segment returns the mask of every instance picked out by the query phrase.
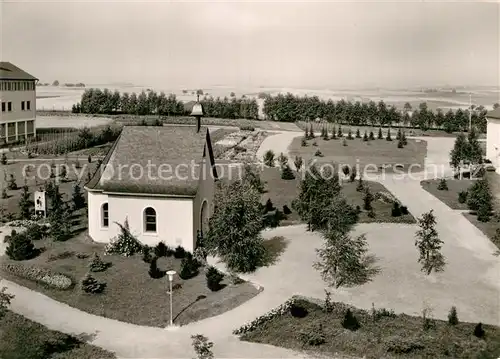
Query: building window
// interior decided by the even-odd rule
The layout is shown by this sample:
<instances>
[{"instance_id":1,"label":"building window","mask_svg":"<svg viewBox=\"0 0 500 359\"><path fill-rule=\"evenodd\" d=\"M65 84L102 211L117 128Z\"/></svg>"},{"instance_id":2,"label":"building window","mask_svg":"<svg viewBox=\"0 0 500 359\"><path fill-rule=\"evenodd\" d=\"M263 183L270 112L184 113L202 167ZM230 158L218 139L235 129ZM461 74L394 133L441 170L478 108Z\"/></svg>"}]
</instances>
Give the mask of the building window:
<instances>
[{"instance_id":1,"label":"building window","mask_svg":"<svg viewBox=\"0 0 500 359\"><path fill-rule=\"evenodd\" d=\"M25 103L23 100L21 103L21 110L23 110L24 112L25 108Z\"/></svg>"},{"instance_id":2,"label":"building window","mask_svg":"<svg viewBox=\"0 0 500 359\"><path fill-rule=\"evenodd\" d=\"M26 104L26 109L28 110L32 109L30 107L30 101L27 101Z\"/></svg>"},{"instance_id":3,"label":"building window","mask_svg":"<svg viewBox=\"0 0 500 359\"><path fill-rule=\"evenodd\" d=\"M5 112L6 110L6 103L4 102L3 101L1 107L2 105L2 112Z\"/></svg>"},{"instance_id":4,"label":"building window","mask_svg":"<svg viewBox=\"0 0 500 359\"><path fill-rule=\"evenodd\" d=\"M12 102L8 102L8 106L7 107L9 112L13 111L12 110Z\"/></svg>"},{"instance_id":5,"label":"building window","mask_svg":"<svg viewBox=\"0 0 500 359\"><path fill-rule=\"evenodd\" d=\"M144 212L145 232L156 232L157 229L156 224L156 212L153 208L149 207L147 208L146 208Z\"/></svg>"},{"instance_id":6,"label":"building window","mask_svg":"<svg viewBox=\"0 0 500 359\"><path fill-rule=\"evenodd\" d=\"M109 218L108 203L104 203L102 206L102 227L106 227L106 229L109 225Z\"/></svg>"}]
</instances>

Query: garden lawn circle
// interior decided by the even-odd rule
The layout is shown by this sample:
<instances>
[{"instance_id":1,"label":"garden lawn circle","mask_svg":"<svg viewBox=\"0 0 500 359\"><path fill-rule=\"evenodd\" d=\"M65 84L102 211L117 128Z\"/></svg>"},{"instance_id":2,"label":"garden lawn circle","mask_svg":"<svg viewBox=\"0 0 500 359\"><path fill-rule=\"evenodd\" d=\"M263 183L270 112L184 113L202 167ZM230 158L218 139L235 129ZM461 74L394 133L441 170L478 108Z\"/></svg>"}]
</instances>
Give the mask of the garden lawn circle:
<instances>
[{"instance_id":1,"label":"garden lawn circle","mask_svg":"<svg viewBox=\"0 0 500 359\"><path fill-rule=\"evenodd\" d=\"M40 255L33 259L17 262L5 257L1 258L4 266L12 264L49 270L53 273L59 273L72 279L76 286L65 291L52 289L9 271L1 271L4 277L27 287L41 292L59 301L92 314L144 326L165 327L169 324L170 312L169 301L167 300L168 280L166 276L155 279L148 274L150 265L142 260L141 255L126 257L118 255L104 255L104 245L92 242L84 232L64 242L56 242L49 238L34 241L36 248L46 248ZM213 292L208 289L204 271L200 268L199 274L189 280L183 280L177 275L174 279L174 285L177 285L173 295L173 314L174 324L181 325L223 313L243 303L258 294L259 290L247 282L232 286L227 276L223 281L224 288ZM92 273L97 282L106 284L103 293L97 294L82 293L79 283L87 273L93 253L98 253L103 261L111 264L103 271ZM172 269L181 274L181 259L172 257L161 257L156 261L161 272ZM87 254L86 259L80 254Z\"/></svg>"}]
</instances>

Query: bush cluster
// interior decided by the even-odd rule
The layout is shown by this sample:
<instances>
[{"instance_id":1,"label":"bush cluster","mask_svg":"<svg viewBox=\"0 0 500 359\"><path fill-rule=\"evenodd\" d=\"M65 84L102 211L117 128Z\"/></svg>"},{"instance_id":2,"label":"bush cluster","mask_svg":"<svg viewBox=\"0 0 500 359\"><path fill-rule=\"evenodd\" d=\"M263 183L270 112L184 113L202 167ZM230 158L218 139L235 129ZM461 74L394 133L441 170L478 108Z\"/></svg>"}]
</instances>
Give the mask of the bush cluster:
<instances>
[{"instance_id":1,"label":"bush cluster","mask_svg":"<svg viewBox=\"0 0 500 359\"><path fill-rule=\"evenodd\" d=\"M358 330L360 327L359 321L358 320L352 312L351 309L347 309L347 311L346 311L343 319L341 325L345 328L349 330L354 331Z\"/></svg>"},{"instance_id":2,"label":"bush cluster","mask_svg":"<svg viewBox=\"0 0 500 359\"><path fill-rule=\"evenodd\" d=\"M106 245L105 250L105 255L112 254L118 254L124 256L131 256L137 253L141 253L143 249L142 245L136 237L132 235L129 229L128 221L126 220L123 226L119 224L121 232L117 237L111 240L109 244Z\"/></svg>"},{"instance_id":3,"label":"bush cluster","mask_svg":"<svg viewBox=\"0 0 500 359\"><path fill-rule=\"evenodd\" d=\"M466 203L468 194L468 191L461 191L460 193L459 191L458 198L458 202L462 204Z\"/></svg>"},{"instance_id":4,"label":"bush cluster","mask_svg":"<svg viewBox=\"0 0 500 359\"><path fill-rule=\"evenodd\" d=\"M221 283L224 278L224 274L219 271L215 268L215 267L211 266L207 269L206 273L206 277L207 287L212 291L217 291L221 289L222 288Z\"/></svg>"},{"instance_id":5,"label":"bush cluster","mask_svg":"<svg viewBox=\"0 0 500 359\"><path fill-rule=\"evenodd\" d=\"M93 253L93 254L89 262L89 268L90 272L100 272L104 271L109 267L109 263L107 263L103 261L102 260L97 253Z\"/></svg>"},{"instance_id":6,"label":"bush cluster","mask_svg":"<svg viewBox=\"0 0 500 359\"><path fill-rule=\"evenodd\" d=\"M300 340L305 347L305 345L312 346L318 346L325 343L326 342L325 335L323 329L322 324L320 324L319 327L313 326L299 332L299 333Z\"/></svg>"},{"instance_id":7,"label":"bush cluster","mask_svg":"<svg viewBox=\"0 0 500 359\"><path fill-rule=\"evenodd\" d=\"M186 252L186 250L180 245L176 247L174 253L173 252L174 258L178 259L182 259L186 258L187 255L188 257L188 252Z\"/></svg>"},{"instance_id":8,"label":"bush cluster","mask_svg":"<svg viewBox=\"0 0 500 359\"><path fill-rule=\"evenodd\" d=\"M279 316L285 315L290 312L291 306L296 302L296 298L291 298L281 305L267 313L261 316L233 331L233 335L241 335L252 331L256 329L265 323Z\"/></svg>"},{"instance_id":9,"label":"bush cluster","mask_svg":"<svg viewBox=\"0 0 500 359\"><path fill-rule=\"evenodd\" d=\"M201 265L192 255L191 253L187 253L187 255L182 259L181 264L180 272L179 274L180 278L185 280L190 279L198 275L199 273L199 269Z\"/></svg>"},{"instance_id":10,"label":"bush cluster","mask_svg":"<svg viewBox=\"0 0 500 359\"><path fill-rule=\"evenodd\" d=\"M15 260L28 260L33 258L37 256L40 251L36 249L34 245L25 232L18 233L14 230L13 230L8 240L8 245L6 249L6 253L9 258Z\"/></svg>"},{"instance_id":11,"label":"bush cluster","mask_svg":"<svg viewBox=\"0 0 500 359\"><path fill-rule=\"evenodd\" d=\"M3 264L2 269L9 273L18 277L33 281L47 286L55 289L64 290L70 289L73 285L71 278L59 273L54 273L46 269L43 269L32 265L10 264Z\"/></svg>"},{"instance_id":12,"label":"bush cluster","mask_svg":"<svg viewBox=\"0 0 500 359\"><path fill-rule=\"evenodd\" d=\"M397 354L397 355L410 354L425 348L425 346L420 342L419 338L415 338L411 337L409 338L398 336L393 336L385 340L386 351L390 353Z\"/></svg>"},{"instance_id":13,"label":"bush cluster","mask_svg":"<svg viewBox=\"0 0 500 359\"><path fill-rule=\"evenodd\" d=\"M166 273L165 271L159 269L157 265L157 263L158 257L155 257L151 259L150 263L150 267L148 273L150 277L154 279L158 279L164 277Z\"/></svg>"}]
</instances>

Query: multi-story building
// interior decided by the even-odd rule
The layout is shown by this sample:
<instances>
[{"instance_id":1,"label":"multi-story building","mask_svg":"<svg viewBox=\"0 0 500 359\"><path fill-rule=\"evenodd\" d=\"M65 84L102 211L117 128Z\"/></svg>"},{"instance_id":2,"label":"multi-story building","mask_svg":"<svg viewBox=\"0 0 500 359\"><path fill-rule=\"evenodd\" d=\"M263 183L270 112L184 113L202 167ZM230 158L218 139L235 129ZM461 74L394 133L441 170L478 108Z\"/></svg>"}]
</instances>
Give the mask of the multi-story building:
<instances>
[{"instance_id":1,"label":"multi-story building","mask_svg":"<svg viewBox=\"0 0 500 359\"><path fill-rule=\"evenodd\" d=\"M9 62L0 62L0 100L1 104L0 121L0 143L6 143L22 141L36 136L36 127L35 123L36 117L36 83L38 79L19 68Z\"/></svg>"}]
</instances>

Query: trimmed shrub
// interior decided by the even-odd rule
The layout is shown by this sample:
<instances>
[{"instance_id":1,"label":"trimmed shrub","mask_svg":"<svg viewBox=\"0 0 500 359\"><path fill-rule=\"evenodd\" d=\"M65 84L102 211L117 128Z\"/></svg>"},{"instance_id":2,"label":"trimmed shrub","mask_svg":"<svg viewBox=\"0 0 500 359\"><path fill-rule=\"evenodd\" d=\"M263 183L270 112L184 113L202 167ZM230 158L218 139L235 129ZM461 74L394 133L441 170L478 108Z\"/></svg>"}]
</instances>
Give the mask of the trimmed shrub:
<instances>
[{"instance_id":1,"label":"trimmed shrub","mask_svg":"<svg viewBox=\"0 0 500 359\"><path fill-rule=\"evenodd\" d=\"M461 191L460 193L459 191L458 198L458 202L462 204L466 203L467 201L468 191Z\"/></svg>"},{"instance_id":2,"label":"trimmed shrub","mask_svg":"<svg viewBox=\"0 0 500 359\"><path fill-rule=\"evenodd\" d=\"M356 133L355 137L357 138L361 138L361 136L359 128L356 130Z\"/></svg>"},{"instance_id":3,"label":"trimmed shrub","mask_svg":"<svg viewBox=\"0 0 500 359\"><path fill-rule=\"evenodd\" d=\"M357 171L355 167L354 166L349 176L349 180L350 182L354 182L356 178L357 174Z\"/></svg>"},{"instance_id":4,"label":"trimmed shrub","mask_svg":"<svg viewBox=\"0 0 500 359\"><path fill-rule=\"evenodd\" d=\"M81 288L85 293L94 294L99 294L103 292L107 284L103 282L99 282L89 273L85 275L85 276L81 281Z\"/></svg>"},{"instance_id":5,"label":"trimmed shrub","mask_svg":"<svg viewBox=\"0 0 500 359\"><path fill-rule=\"evenodd\" d=\"M313 326L299 332L299 336L300 340L304 346L308 345L309 346L318 346L325 343L326 341L323 329L322 324L320 324L319 327Z\"/></svg>"},{"instance_id":6,"label":"trimmed shrub","mask_svg":"<svg viewBox=\"0 0 500 359\"><path fill-rule=\"evenodd\" d=\"M302 147L306 147L307 145L307 143L306 138L302 138L301 141L301 145Z\"/></svg>"},{"instance_id":7,"label":"trimmed shrub","mask_svg":"<svg viewBox=\"0 0 500 359\"><path fill-rule=\"evenodd\" d=\"M303 318L307 316L308 314L308 312L306 308L296 303L293 303L290 307L290 313L293 317L298 318Z\"/></svg>"},{"instance_id":8,"label":"trimmed shrub","mask_svg":"<svg viewBox=\"0 0 500 359\"><path fill-rule=\"evenodd\" d=\"M383 139L383 137L382 128L380 127L379 129L377 138L379 139Z\"/></svg>"},{"instance_id":9,"label":"trimmed shrub","mask_svg":"<svg viewBox=\"0 0 500 359\"><path fill-rule=\"evenodd\" d=\"M168 248L165 244L164 242L160 241L154 248L154 255L157 257L165 257L167 256Z\"/></svg>"},{"instance_id":10,"label":"trimmed shrub","mask_svg":"<svg viewBox=\"0 0 500 359\"><path fill-rule=\"evenodd\" d=\"M158 279L164 277L166 273L165 271L162 271L158 268L157 263L158 258L157 257L153 257L155 258L152 258L150 263L150 267L148 271L149 276L154 279Z\"/></svg>"},{"instance_id":11,"label":"trimmed shrub","mask_svg":"<svg viewBox=\"0 0 500 359\"><path fill-rule=\"evenodd\" d=\"M330 292L325 289L325 299L323 309L325 313L332 313L334 308L333 301L332 303L331 296L331 292Z\"/></svg>"},{"instance_id":12,"label":"trimmed shrub","mask_svg":"<svg viewBox=\"0 0 500 359\"><path fill-rule=\"evenodd\" d=\"M397 354L397 355L408 354L424 349L426 347L416 338L407 338L399 336L395 336L388 338L385 342L387 352Z\"/></svg>"},{"instance_id":13,"label":"trimmed shrub","mask_svg":"<svg viewBox=\"0 0 500 359\"><path fill-rule=\"evenodd\" d=\"M370 131L369 136L369 140L374 140L375 139L373 131Z\"/></svg>"},{"instance_id":14,"label":"trimmed shrub","mask_svg":"<svg viewBox=\"0 0 500 359\"><path fill-rule=\"evenodd\" d=\"M189 253L186 257L182 259L181 264L180 272L179 274L180 278L185 280L190 279L198 275L199 274L199 270L200 264L193 256Z\"/></svg>"},{"instance_id":15,"label":"trimmed shrub","mask_svg":"<svg viewBox=\"0 0 500 359\"><path fill-rule=\"evenodd\" d=\"M283 213L284 215L288 215L292 213L292 212L288 206L287 205L283 205Z\"/></svg>"},{"instance_id":16,"label":"trimmed shrub","mask_svg":"<svg viewBox=\"0 0 500 359\"><path fill-rule=\"evenodd\" d=\"M484 338L486 333L482 327L482 323L480 321L475 327L473 333L475 337L482 339Z\"/></svg>"},{"instance_id":17,"label":"trimmed shrub","mask_svg":"<svg viewBox=\"0 0 500 359\"><path fill-rule=\"evenodd\" d=\"M269 167L274 167L275 163L275 155L273 151L271 150L269 150L265 152L263 159L265 165Z\"/></svg>"},{"instance_id":18,"label":"trimmed shrub","mask_svg":"<svg viewBox=\"0 0 500 359\"><path fill-rule=\"evenodd\" d=\"M55 289L64 290L70 289L73 285L71 278L59 273L54 273L48 270L33 266L18 264L3 264L2 269L7 272L18 277L33 281L47 286Z\"/></svg>"},{"instance_id":19,"label":"trimmed shrub","mask_svg":"<svg viewBox=\"0 0 500 359\"><path fill-rule=\"evenodd\" d=\"M345 328L349 330L354 331L358 330L360 327L359 321L358 320L354 315L350 309L346 309L348 310L346 311L343 319L341 325Z\"/></svg>"},{"instance_id":20,"label":"trimmed shrub","mask_svg":"<svg viewBox=\"0 0 500 359\"><path fill-rule=\"evenodd\" d=\"M349 175L351 171L350 172L350 167L348 165L344 165L342 168L342 171L345 176L348 176Z\"/></svg>"},{"instance_id":21,"label":"trimmed shrub","mask_svg":"<svg viewBox=\"0 0 500 359\"><path fill-rule=\"evenodd\" d=\"M243 125L238 128L242 131L253 131L251 132L255 131L255 128L253 126L247 125Z\"/></svg>"},{"instance_id":22,"label":"trimmed shrub","mask_svg":"<svg viewBox=\"0 0 500 359\"><path fill-rule=\"evenodd\" d=\"M271 211L275 210L274 206L270 198L268 198L265 204L264 212L266 213Z\"/></svg>"},{"instance_id":23,"label":"trimmed shrub","mask_svg":"<svg viewBox=\"0 0 500 359\"><path fill-rule=\"evenodd\" d=\"M35 223L29 224L26 228L26 232L25 232L28 238L34 241L43 239L46 236L47 232L47 227L34 222Z\"/></svg>"},{"instance_id":24,"label":"trimmed shrub","mask_svg":"<svg viewBox=\"0 0 500 359\"><path fill-rule=\"evenodd\" d=\"M386 138L387 141L392 141L391 132L390 133L390 128L388 128Z\"/></svg>"},{"instance_id":25,"label":"trimmed shrub","mask_svg":"<svg viewBox=\"0 0 500 359\"><path fill-rule=\"evenodd\" d=\"M402 215L408 215L409 213L407 206L400 206L400 210Z\"/></svg>"},{"instance_id":26,"label":"trimmed shrub","mask_svg":"<svg viewBox=\"0 0 500 359\"><path fill-rule=\"evenodd\" d=\"M217 291L221 289L222 287L220 282L224 279L224 275L215 268L216 267L210 266L207 271L206 274L206 279L207 287L212 291Z\"/></svg>"},{"instance_id":27,"label":"trimmed shrub","mask_svg":"<svg viewBox=\"0 0 500 359\"><path fill-rule=\"evenodd\" d=\"M442 178L439 183L437 189L440 190L448 190L448 187L447 182L445 178Z\"/></svg>"},{"instance_id":28,"label":"trimmed shrub","mask_svg":"<svg viewBox=\"0 0 500 359\"><path fill-rule=\"evenodd\" d=\"M99 257L97 253L93 253L93 255L89 262L89 270L92 272L101 272L106 270L109 266L109 264L102 261L100 257Z\"/></svg>"},{"instance_id":29,"label":"trimmed shrub","mask_svg":"<svg viewBox=\"0 0 500 359\"><path fill-rule=\"evenodd\" d=\"M303 160L301 156L296 156L294 162L295 167L297 171L301 169L303 164Z\"/></svg>"},{"instance_id":30,"label":"trimmed shrub","mask_svg":"<svg viewBox=\"0 0 500 359\"><path fill-rule=\"evenodd\" d=\"M449 312L448 317L448 323L453 326L458 324L458 318L457 311L455 306L452 306Z\"/></svg>"},{"instance_id":31,"label":"trimmed shrub","mask_svg":"<svg viewBox=\"0 0 500 359\"><path fill-rule=\"evenodd\" d=\"M363 141L366 142L369 140L368 134L366 130L365 131L363 137Z\"/></svg>"},{"instance_id":32,"label":"trimmed shrub","mask_svg":"<svg viewBox=\"0 0 500 359\"><path fill-rule=\"evenodd\" d=\"M353 140L352 132L351 129L349 129L347 137L348 140Z\"/></svg>"},{"instance_id":33,"label":"trimmed shrub","mask_svg":"<svg viewBox=\"0 0 500 359\"><path fill-rule=\"evenodd\" d=\"M27 236L25 232L19 233L13 231L8 241L8 245L6 249L6 253L9 258L15 260L27 260L31 259L35 257L39 254L39 250L35 248L31 240Z\"/></svg>"},{"instance_id":34,"label":"trimmed shrub","mask_svg":"<svg viewBox=\"0 0 500 359\"><path fill-rule=\"evenodd\" d=\"M174 258L178 259L182 259L186 257L187 253L183 247L179 245L175 248L174 257Z\"/></svg>"},{"instance_id":35,"label":"trimmed shrub","mask_svg":"<svg viewBox=\"0 0 500 359\"><path fill-rule=\"evenodd\" d=\"M151 262L153 258L151 252L151 250L152 248L146 245L143 247L142 254L142 258L143 262L147 263L151 263Z\"/></svg>"},{"instance_id":36,"label":"trimmed shrub","mask_svg":"<svg viewBox=\"0 0 500 359\"><path fill-rule=\"evenodd\" d=\"M295 179L295 176L289 165L288 164L284 166L283 167L281 173L281 179L286 180L291 180Z\"/></svg>"},{"instance_id":37,"label":"trimmed shrub","mask_svg":"<svg viewBox=\"0 0 500 359\"><path fill-rule=\"evenodd\" d=\"M394 202L393 207L391 213L392 217L398 217L402 215L400 206L398 202Z\"/></svg>"},{"instance_id":38,"label":"trimmed shrub","mask_svg":"<svg viewBox=\"0 0 500 359\"><path fill-rule=\"evenodd\" d=\"M322 157L324 156L320 150L318 148L314 154L314 156L318 157Z\"/></svg>"}]
</instances>

